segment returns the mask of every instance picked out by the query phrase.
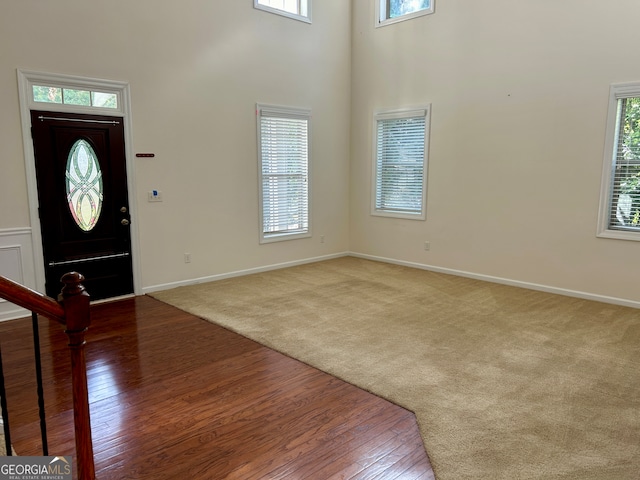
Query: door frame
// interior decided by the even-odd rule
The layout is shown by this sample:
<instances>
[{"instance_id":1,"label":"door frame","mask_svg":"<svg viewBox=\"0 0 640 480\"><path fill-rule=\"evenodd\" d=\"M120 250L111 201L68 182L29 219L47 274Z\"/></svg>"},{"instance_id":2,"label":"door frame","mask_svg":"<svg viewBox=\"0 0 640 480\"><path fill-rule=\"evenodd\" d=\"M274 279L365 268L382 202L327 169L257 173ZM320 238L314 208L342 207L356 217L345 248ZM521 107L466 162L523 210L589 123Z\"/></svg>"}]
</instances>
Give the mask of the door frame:
<instances>
[{"instance_id":1,"label":"door frame","mask_svg":"<svg viewBox=\"0 0 640 480\"><path fill-rule=\"evenodd\" d=\"M134 157L132 143L130 85L125 82L17 69L20 109L29 210L31 227L36 285L35 289L41 292L45 292L45 274L42 235L38 211L39 206L34 149L31 134L31 124L30 111L35 110L116 116L124 119L125 152L126 158L127 188L129 199L129 209L132 220L130 230L134 295L141 295L141 283L139 228L137 227L138 211L136 199ZM78 88L116 93L118 97L118 109L113 109L33 102L32 85L52 85L78 89Z\"/></svg>"}]
</instances>

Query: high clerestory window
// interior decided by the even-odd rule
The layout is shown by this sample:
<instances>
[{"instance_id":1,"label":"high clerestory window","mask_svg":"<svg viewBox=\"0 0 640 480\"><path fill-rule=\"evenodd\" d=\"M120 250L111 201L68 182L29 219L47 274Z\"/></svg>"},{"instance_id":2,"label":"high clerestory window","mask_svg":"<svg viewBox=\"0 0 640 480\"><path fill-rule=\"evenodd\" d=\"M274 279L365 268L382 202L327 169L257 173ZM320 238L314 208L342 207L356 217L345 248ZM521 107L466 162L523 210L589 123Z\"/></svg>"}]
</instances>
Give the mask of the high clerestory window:
<instances>
[{"instance_id":1,"label":"high clerestory window","mask_svg":"<svg viewBox=\"0 0 640 480\"><path fill-rule=\"evenodd\" d=\"M376 8L376 26L382 26L398 22L433 13L434 11L434 0L375 0Z\"/></svg>"},{"instance_id":2,"label":"high clerestory window","mask_svg":"<svg viewBox=\"0 0 640 480\"><path fill-rule=\"evenodd\" d=\"M611 85L610 94L601 194L598 235L602 237L614 238L640 241L640 83Z\"/></svg>"},{"instance_id":3,"label":"high clerestory window","mask_svg":"<svg viewBox=\"0 0 640 480\"><path fill-rule=\"evenodd\" d=\"M311 23L311 0L254 0L254 8L285 16L291 18L309 23Z\"/></svg>"}]
</instances>

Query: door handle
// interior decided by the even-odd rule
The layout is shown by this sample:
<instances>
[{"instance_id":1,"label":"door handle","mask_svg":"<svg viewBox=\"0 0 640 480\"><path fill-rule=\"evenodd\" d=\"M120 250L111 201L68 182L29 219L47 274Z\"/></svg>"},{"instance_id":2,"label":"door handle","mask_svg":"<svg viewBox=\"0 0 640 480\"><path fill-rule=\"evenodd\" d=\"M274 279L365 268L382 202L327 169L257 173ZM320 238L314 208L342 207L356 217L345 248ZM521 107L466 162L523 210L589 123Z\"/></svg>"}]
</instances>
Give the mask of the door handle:
<instances>
[{"instance_id":1,"label":"door handle","mask_svg":"<svg viewBox=\"0 0 640 480\"><path fill-rule=\"evenodd\" d=\"M126 226L130 224L130 221L126 219L122 219L121 221L121 225Z\"/></svg>"}]
</instances>

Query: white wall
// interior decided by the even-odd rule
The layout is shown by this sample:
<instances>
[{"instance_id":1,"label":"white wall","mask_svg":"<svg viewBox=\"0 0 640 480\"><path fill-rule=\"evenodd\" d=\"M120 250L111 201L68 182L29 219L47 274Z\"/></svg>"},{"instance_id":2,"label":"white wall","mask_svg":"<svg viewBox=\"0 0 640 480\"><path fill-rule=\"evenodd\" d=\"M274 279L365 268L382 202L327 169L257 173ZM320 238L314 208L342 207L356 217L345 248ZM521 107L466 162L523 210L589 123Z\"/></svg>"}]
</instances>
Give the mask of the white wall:
<instances>
[{"instance_id":1,"label":"white wall","mask_svg":"<svg viewBox=\"0 0 640 480\"><path fill-rule=\"evenodd\" d=\"M373 0L353 0L351 212L350 234L351 250L364 254L593 294L640 301L639 277L640 242L596 238L596 230L609 84L640 80L637 20L640 16L640 3L635 0L571 0L560 2L533 2L529 0L494 0L487 2L436 0L436 14L380 28L373 28ZM370 216L372 114L376 109L404 107L432 103L431 141L426 221L399 220ZM427 239L432 244L429 252L422 247Z\"/></svg>"},{"instance_id":2,"label":"white wall","mask_svg":"<svg viewBox=\"0 0 640 480\"><path fill-rule=\"evenodd\" d=\"M348 251L640 302L639 242L595 238L609 84L640 79L635 21L640 15L638 0L535 2L527 0L494 0L490 2L436 1L436 14L374 30L372 0L314 0L312 26L253 9L251 0L227 2L196 0L172 2L114 0L110 2L15 0L3 2L0 18L0 89L4 96L0 114L0 229L26 229L30 227L16 79L16 68L124 81L131 83L134 152L155 152L155 159L136 159L135 183L143 288ZM254 106L256 102L311 108L313 112L313 239L258 245L257 171ZM427 220L421 222L370 216L371 128L373 110L417 105L432 103L432 117ZM163 203L147 203L147 190L162 190ZM183 263L183 252L192 253L192 264ZM423 251L424 240L431 241L431 251Z\"/></svg>"},{"instance_id":3,"label":"white wall","mask_svg":"<svg viewBox=\"0 0 640 480\"><path fill-rule=\"evenodd\" d=\"M140 232L142 288L348 251L348 182L350 103L350 5L343 0L314 1L313 25L254 9L251 0L227 2L198 0L171 2L117 0L109 2L23 0L3 2L0 17L0 89L3 93L3 107L0 111L0 155L3 173L0 177L0 229L30 226L16 79L16 68L130 82L131 87L133 152L153 152L156 158L136 159L134 173L138 218L131 219ZM259 246L255 102L312 109L313 119L312 146L313 238ZM163 203L147 203L147 190L162 190ZM183 253L191 253L192 263L184 264Z\"/></svg>"}]
</instances>

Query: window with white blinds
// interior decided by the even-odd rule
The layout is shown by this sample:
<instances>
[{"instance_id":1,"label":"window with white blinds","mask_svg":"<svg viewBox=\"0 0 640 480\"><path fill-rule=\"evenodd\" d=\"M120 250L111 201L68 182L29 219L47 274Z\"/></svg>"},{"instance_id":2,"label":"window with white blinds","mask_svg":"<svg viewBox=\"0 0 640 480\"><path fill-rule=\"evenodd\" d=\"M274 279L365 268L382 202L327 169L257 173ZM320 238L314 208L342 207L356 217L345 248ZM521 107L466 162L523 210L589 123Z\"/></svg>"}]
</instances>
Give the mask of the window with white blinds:
<instances>
[{"instance_id":1,"label":"window with white blinds","mask_svg":"<svg viewBox=\"0 0 640 480\"><path fill-rule=\"evenodd\" d=\"M374 164L373 215L389 216L414 219L425 219L427 157L428 145L429 107L418 110L377 113L374 118L375 153Z\"/></svg>"},{"instance_id":2,"label":"window with white blinds","mask_svg":"<svg viewBox=\"0 0 640 480\"><path fill-rule=\"evenodd\" d=\"M611 87L607 136L607 146L605 152L600 218L600 236L625 239L640 240L640 83L616 85Z\"/></svg>"},{"instance_id":3,"label":"window with white blinds","mask_svg":"<svg viewBox=\"0 0 640 480\"><path fill-rule=\"evenodd\" d=\"M262 243L310 236L309 199L310 127L311 111L258 105L257 109L258 125L258 148L260 184L260 208L261 212L260 237Z\"/></svg>"}]
</instances>

